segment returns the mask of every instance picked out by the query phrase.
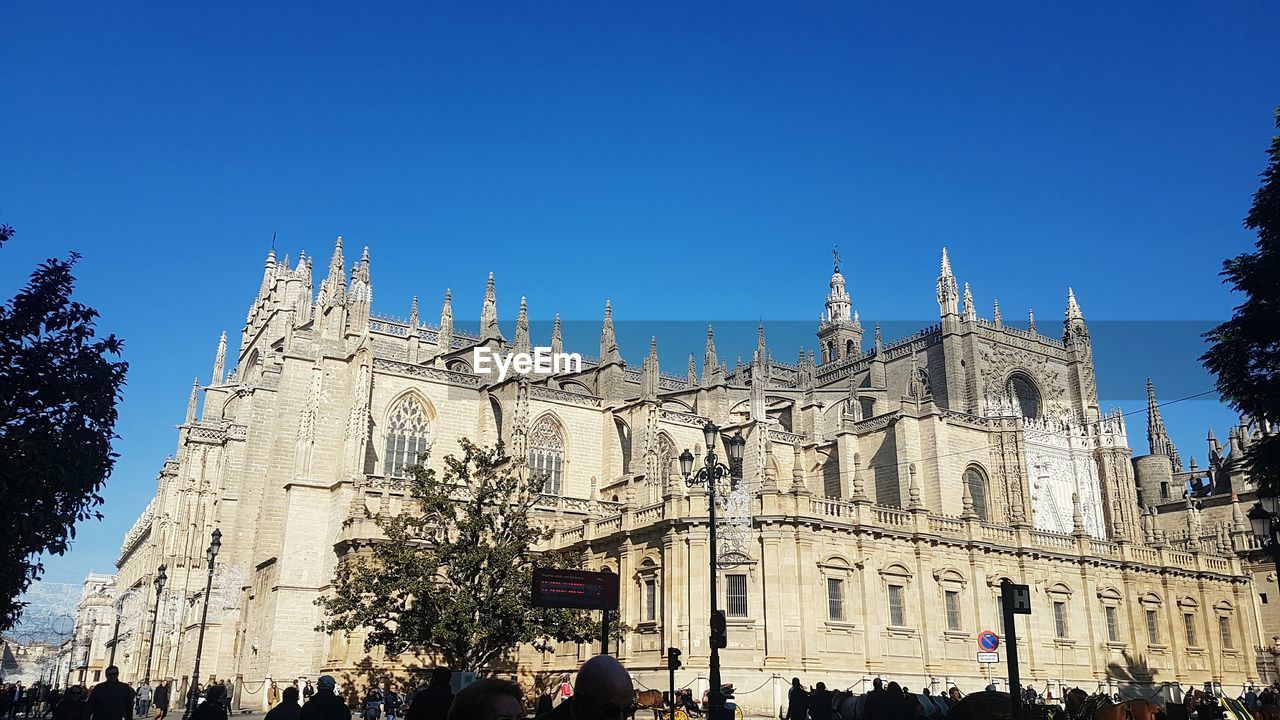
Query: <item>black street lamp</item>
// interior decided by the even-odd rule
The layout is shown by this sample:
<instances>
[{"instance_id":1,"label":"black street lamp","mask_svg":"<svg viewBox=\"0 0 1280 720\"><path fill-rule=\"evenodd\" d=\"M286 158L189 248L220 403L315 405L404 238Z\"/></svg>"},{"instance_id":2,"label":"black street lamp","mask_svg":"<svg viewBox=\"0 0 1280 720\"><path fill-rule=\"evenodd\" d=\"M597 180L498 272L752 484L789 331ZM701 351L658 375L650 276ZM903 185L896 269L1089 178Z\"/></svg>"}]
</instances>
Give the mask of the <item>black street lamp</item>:
<instances>
[{"instance_id":1,"label":"black street lamp","mask_svg":"<svg viewBox=\"0 0 1280 720\"><path fill-rule=\"evenodd\" d=\"M188 720L198 704L199 695L198 684L204 636L206 627L209 602L216 558L221 546L221 530L215 529L212 534L212 541L207 551L208 573L204 602L196 652L194 668L187 697L187 704L181 720Z\"/></svg>"},{"instance_id":2,"label":"black street lamp","mask_svg":"<svg viewBox=\"0 0 1280 720\"><path fill-rule=\"evenodd\" d=\"M1255 536L1267 538L1267 549L1271 555L1276 565L1278 577L1280 577L1280 497L1259 494L1257 503L1248 511L1247 516Z\"/></svg>"},{"instance_id":3,"label":"black street lamp","mask_svg":"<svg viewBox=\"0 0 1280 720\"><path fill-rule=\"evenodd\" d=\"M746 442L739 430L726 444L730 466L719 463L715 451L716 442L719 437L719 428L709 419L703 428L706 447L706 453L703 466L694 471L694 455L686 448L679 458L682 473L688 487L706 484L708 490L710 559L710 644L711 648L709 674L710 686L708 697L708 720L726 720L725 699L722 689L719 650L727 645L725 616L718 608L717 584L718 558L716 531L716 487L719 480L729 478L731 483L734 477L740 476L741 465Z\"/></svg>"},{"instance_id":4,"label":"black street lamp","mask_svg":"<svg viewBox=\"0 0 1280 720\"><path fill-rule=\"evenodd\" d=\"M153 583L156 590L156 600L151 627L147 658L144 673L144 684L149 684L155 641L155 637L160 606L160 601L164 586L167 580L166 565L161 564L158 569Z\"/></svg>"}]
</instances>

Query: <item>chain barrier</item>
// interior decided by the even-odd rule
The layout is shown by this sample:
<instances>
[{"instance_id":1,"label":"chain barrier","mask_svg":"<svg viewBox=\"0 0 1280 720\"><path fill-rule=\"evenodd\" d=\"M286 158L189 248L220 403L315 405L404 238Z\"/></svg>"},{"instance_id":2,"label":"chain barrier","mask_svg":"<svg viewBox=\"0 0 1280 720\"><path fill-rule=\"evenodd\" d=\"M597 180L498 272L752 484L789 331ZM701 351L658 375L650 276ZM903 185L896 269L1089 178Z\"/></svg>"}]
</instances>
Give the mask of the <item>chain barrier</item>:
<instances>
[{"instance_id":1,"label":"chain barrier","mask_svg":"<svg viewBox=\"0 0 1280 720\"><path fill-rule=\"evenodd\" d=\"M258 683L257 689L249 690L250 682L242 682L241 684L242 692L245 694L255 694L263 689L263 687L266 683L265 680Z\"/></svg>"}]
</instances>

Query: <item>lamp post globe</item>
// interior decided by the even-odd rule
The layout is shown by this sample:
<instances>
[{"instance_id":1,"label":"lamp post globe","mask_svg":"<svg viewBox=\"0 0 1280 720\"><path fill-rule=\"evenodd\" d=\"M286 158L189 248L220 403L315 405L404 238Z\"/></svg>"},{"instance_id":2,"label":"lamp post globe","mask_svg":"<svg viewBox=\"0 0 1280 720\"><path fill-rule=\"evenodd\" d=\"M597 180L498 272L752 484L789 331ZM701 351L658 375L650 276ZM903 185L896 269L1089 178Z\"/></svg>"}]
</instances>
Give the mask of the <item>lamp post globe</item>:
<instances>
[{"instance_id":1,"label":"lamp post globe","mask_svg":"<svg viewBox=\"0 0 1280 720\"><path fill-rule=\"evenodd\" d=\"M1254 535L1260 537L1269 537L1271 533L1272 515L1264 509L1261 502L1253 506L1246 515L1249 521Z\"/></svg>"}]
</instances>

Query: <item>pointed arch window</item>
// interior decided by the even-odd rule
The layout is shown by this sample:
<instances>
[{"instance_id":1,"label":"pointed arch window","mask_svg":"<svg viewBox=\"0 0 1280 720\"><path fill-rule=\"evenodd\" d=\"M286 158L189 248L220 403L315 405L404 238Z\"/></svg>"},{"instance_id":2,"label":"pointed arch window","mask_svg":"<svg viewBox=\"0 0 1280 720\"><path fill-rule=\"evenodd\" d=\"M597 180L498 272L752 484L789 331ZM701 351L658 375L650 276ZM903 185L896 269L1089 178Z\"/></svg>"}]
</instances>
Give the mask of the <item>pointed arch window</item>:
<instances>
[{"instance_id":1,"label":"pointed arch window","mask_svg":"<svg viewBox=\"0 0 1280 720\"><path fill-rule=\"evenodd\" d=\"M562 427L551 415L545 415L537 421L530 433L528 463L531 474L545 476L545 482L542 493L556 495L561 494L563 486L563 467L565 451Z\"/></svg>"},{"instance_id":2,"label":"pointed arch window","mask_svg":"<svg viewBox=\"0 0 1280 720\"><path fill-rule=\"evenodd\" d=\"M971 466L963 473L963 482L968 489L973 502L974 510L980 520L985 522L989 520L989 515L985 476L981 469L976 466Z\"/></svg>"},{"instance_id":3,"label":"pointed arch window","mask_svg":"<svg viewBox=\"0 0 1280 720\"><path fill-rule=\"evenodd\" d=\"M1017 405L1022 416L1028 418L1039 418L1041 409L1041 396L1034 382L1028 377L1021 373L1015 373L1009 380L1007 386L1007 393Z\"/></svg>"},{"instance_id":4,"label":"pointed arch window","mask_svg":"<svg viewBox=\"0 0 1280 720\"><path fill-rule=\"evenodd\" d=\"M421 402L413 396L405 396L396 403L388 418L386 437L385 474L389 477L403 478L408 476L410 466L424 462L429 453L432 437L432 431L429 414Z\"/></svg>"}]
</instances>

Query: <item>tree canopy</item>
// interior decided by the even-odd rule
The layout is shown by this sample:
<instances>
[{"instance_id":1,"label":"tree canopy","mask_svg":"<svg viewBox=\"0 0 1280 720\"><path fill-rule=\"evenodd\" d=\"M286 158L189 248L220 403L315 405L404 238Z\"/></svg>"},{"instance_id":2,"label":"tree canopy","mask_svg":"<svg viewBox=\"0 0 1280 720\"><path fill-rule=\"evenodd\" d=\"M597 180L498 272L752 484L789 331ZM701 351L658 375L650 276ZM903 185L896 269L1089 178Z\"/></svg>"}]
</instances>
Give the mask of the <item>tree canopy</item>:
<instances>
[{"instance_id":1,"label":"tree canopy","mask_svg":"<svg viewBox=\"0 0 1280 720\"><path fill-rule=\"evenodd\" d=\"M1221 276L1246 298L1234 311L1232 318L1206 333L1212 347L1201 357L1205 366L1217 375L1216 389L1233 407L1260 423L1280 424L1280 135L1272 137L1268 165L1261 175L1262 181L1243 225L1257 233L1256 251L1225 260ZM1264 492L1280 495L1280 434L1272 432L1253 442L1244 454L1243 463ZM1276 110L1276 126L1280 129L1280 111Z\"/></svg>"},{"instance_id":2,"label":"tree canopy","mask_svg":"<svg viewBox=\"0 0 1280 720\"><path fill-rule=\"evenodd\" d=\"M586 611L534 607L530 599L533 567L576 568L582 564L582 553L539 549L554 532L537 521L534 508L546 476L530 475L504 454L502 444L487 449L462 439L462 456L446 456L443 477L416 465L408 486L411 499L399 514L373 516L386 537L342 557L335 572L333 593L316 601L327 613L319 629L326 632L365 632L365 651L381 646L393 656L411 649L434 655L453 669L482 671L520 645L529 644L542 651L550 650L553 642L589 642L599 633L599 625Z\"/></svg>"},{"instance_id":3,"label":"tree canopy","mask_svg":"<svg viewBox=\"0 0 1280 720\"><path fill-rule=\"evenodd\" d=\"M77 522L102 516L94 509L102 503L100 492L111 472L117 454L111 451L117 414L116 405L128 366L119 359L123 343L113 335L98 339L95 332L97 311L71 299L75 281L71 271L79 256L73 253L67 260L50 259L39 265L17 295L0 308L0 499L0 548L0 630L11 628L22 614L21 594L42 574L41 553L63 554L69 548ZM14 236L12 227L0 225L0 247Z\"/></svg>"}]
</instances>

